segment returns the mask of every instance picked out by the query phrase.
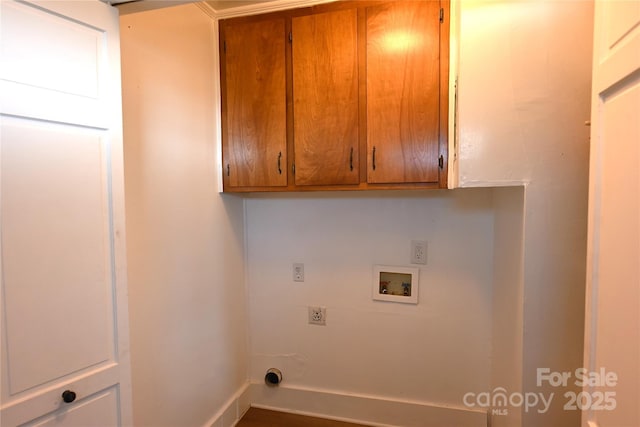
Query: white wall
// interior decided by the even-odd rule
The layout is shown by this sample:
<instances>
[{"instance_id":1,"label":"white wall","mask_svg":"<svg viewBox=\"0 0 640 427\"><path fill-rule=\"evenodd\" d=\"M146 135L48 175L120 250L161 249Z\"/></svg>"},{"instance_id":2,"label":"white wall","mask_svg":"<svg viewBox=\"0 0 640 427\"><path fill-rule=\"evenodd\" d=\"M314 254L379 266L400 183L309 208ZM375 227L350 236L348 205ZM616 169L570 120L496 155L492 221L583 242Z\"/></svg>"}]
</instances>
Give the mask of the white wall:
<instances>
[{"instance_id":1,"label":"white wall","mask_svg":"<svg viewBox=\"0 0 640 427\"><path fill-rule=\"evenodd\" d=\"M579 426L580 414L576 411L562 411L564 389L540 389L535 384L536 368L543 367L568 372L582 365L586 239L589 130L583 123L589 119L593 2L587 1L461 1L459 84L460 180L461 186L483 186L527 181L524 243L523 386L525 391L556 393L553 409L549 414L524 413L524 426Z\"/></svg>"},{"instance_id":2,"label":"white wall","mask_svg":"<svg viewBox=\"0 0 640 427\"><path fill-rule=\"evenodd\" d=\"M492 326L493 220L492 192L489 188L468 190L367 193L337 193L254 196L246 200L246 232L248 236L248 274L251 332L251 381L262 384L266 368L277 367L284 372L283 386L350 394L364 394L383 398L462 407L462 396L469 391L486 391L490 385L491 330ZM419 305L374 301L371 297L372 268L375 264L408 265L411 239L428 240L428 263L420 268ZM327 326L307 324L308 305L327 306ZM295 261L305 263L305 283L292 282L292 265Z\"/></svg>"},{"instance_id":3,"label":"white wall","mask_svg":"<svg viewBox=\"0 0 640 427\"><path fill-rule=\"evenodd\" d=\"M509 393L522 392L523 347L524 285L523 269L524 265L524 214L525 206L523 185L518 187L502 187L493 189L494 219L494 253L492 322L491 391L502 387ZM521 425L522 408L507 406L492 409L507 409L507 414L493 416L492 427L515 427Z\"/></svg>"},{"instance_id":4,"label":"white wall","mask_svg":"<svg viewBox=\"0 0 640 427\"><path fill-rule=\"evenodd\" d=\"M123 75L126 200L134 419L135 426L183 426L206 425L219 418L215 414L229 408L229 402L246 382L248 371L246 296L243 271L243 208L241 199L217 194L215 109L218 97L215 91L214 22L194 4L121 17L121 34Z\"/></svg>"}]
</instances>

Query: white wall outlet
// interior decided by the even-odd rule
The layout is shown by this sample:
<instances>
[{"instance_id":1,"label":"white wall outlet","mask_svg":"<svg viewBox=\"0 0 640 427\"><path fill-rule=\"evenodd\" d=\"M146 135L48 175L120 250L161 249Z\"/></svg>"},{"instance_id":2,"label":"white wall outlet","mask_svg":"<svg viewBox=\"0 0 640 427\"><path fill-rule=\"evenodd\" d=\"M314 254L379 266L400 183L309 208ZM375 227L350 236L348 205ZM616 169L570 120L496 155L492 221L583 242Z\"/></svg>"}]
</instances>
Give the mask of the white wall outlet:
<instances>
[{"instance_id":1,"label":"white wall outlet","mask_svg":"<svg viewBox=\"0 0 640 427\"><path fill-rule=\"evenodd\" d=\"M326 307L310 306L308 308L308 323L316 325L326 325Z\"/></svg>"},{"instance_id":2,"label":"white wall outlet","mask_svg":"<svg viewBox=\"0 0 640 427\"><path fill-rule=\"evenodd\" d=\"M304 264L302 263L294 263L293 266L293 280L297 282L304 282Z\"/></svg>"},{"instance_id":3,"label":"white wall outlet","mask_svg":"<svg viewBox=\"0 0 640 427\"><path fill-rule=\"evenodd\" d=\"M427 254L427 242L420 240L411 240L411 249L410 262L414 264L426 264Z\"/></svg>"}]
</instances>

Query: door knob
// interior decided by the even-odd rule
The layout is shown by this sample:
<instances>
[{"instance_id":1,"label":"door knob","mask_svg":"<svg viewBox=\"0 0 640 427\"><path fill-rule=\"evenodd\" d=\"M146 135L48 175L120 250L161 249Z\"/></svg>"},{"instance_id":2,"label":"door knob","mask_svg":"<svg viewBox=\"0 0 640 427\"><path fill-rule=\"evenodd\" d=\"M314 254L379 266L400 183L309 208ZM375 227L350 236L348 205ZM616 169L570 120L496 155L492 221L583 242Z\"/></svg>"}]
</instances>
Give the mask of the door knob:
<instances>
[{"instance_id":1,"label":"door knob","mask_svg":"<svg viewBox=\"0 0 640 427\"><path fill-rule=\"evenodd\" d=\"M76 398L76 393L70 390L65 390L62 394L62 398L65 403L69 403L73 402Z\"/></svg>"}]
</instances>

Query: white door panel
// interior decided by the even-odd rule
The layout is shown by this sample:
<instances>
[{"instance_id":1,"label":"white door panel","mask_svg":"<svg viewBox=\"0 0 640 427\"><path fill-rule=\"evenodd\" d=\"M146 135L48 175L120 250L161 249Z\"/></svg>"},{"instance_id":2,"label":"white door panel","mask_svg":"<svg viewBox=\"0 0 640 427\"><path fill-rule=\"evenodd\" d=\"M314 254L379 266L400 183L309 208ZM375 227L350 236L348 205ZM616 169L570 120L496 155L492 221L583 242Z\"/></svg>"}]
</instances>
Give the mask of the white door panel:
<instances>
[{"instance_id":1,"label":"white door panel","mask_svg":"<svg viewBox=\"0 0 640 427\"><path fill-rule=\"evenodd\" d=\"M588 262L585 349L585 365L592 373L602 368L617 375L617 384L608 386L585 386L584 391L595 401L604 393L613 393L605 407L585 407L582 419L583 426L618 427L636 427L640 425L640 310L640 13L640 1L597 1L595 15L594 61L593 79Z\"/></svg>"},{"instance_id":2,"label":"white door panel","mask_svg":"<svg viewBox=\"0 0 640 427\"><path fill-rule=\"evenodd\" d=\"M119 421L117 415L118 397L116 388L112 388L94 396L92 396L71 406L47 415L37 420L22 425L25 427L89 427L93 426L97 427L112 426L118 425Z\"/></svg>"},{"instance_id":3,"label":"white door panel","mask_svg":"<svg viewBox=\"0 0 640 427\"><path fill-rule=\"evenodd\" d=\"M602 426L631 427L640 425L640 419L638 407L640 380L640 349L638 342L640 335L640 294L639 290L640 278L640 207L640 104L640 81L636 80L628 87L603 100L600 123L603 134L601 138L606 142L602 147L601 191L599 243L597 250L599 254L598 288L596 313L597 325L594 331L596 349L592 355L594 370L604 367L618 376L618 384L614 387L599 390L616 392L616 411L603 411L596 416Z\"/></svg>"},{"instance_id":4,"label":"white door panel","mask_svg":"<svg viewBox=\"0 0 640 427\"><path fill-rule=\"evenodd\" d=\"M62 20L52 17L51 13L32 6L18 3L9 3L3 8L2 21L2 42L4 65L1 74L3 79L10 81L79 96L97 98L99 90L98 84L99 66L102 44L103 32L71 20Z\"/></svg>"},{"instance_id":5,"label":"white door panel","mask_svg":"<svg viewBox=\"0 0 640 427\"><path fill-rule=\"evenodd\" d=\"M610 91L625 78L632 75L637 70L640 59L640 0L605 0L597 2L595 22L597 33L594 44L594 53L595 57L594 70L594 85L597 85L597 96L603 95Z\"/></svg>"},{"instance_id":6,"label":"white door panel","mask_svg":"<svg viewBox=\"0 0 640 427\"><path fill-rule=\"evenodd\" d=\"M111 47L108 38L113 30L113 23L96 18L95 1L57 1L26 3L3 0L0 4L2 8L0 16L0 46L2 58L0 69L0 90L3 95L1 102L3 113L24 117L29 117L102 128L109 128L109 91L115 89L110 77L109 59ZM84 17L88 22L78 19Z\"/></svg>"},{"instance_id":7,"label":"white door panel","mask_svg":"<svg viewBox=\"0 0 640 427\"><path fill-rule=\"evenodd\" d=\"M101 424L102 427L131 424L126 419L126 390L123 397L118 384L122 377L121 367L114 363L103 367L91 370L83 374L73 376L69 381L57 383L50 387L42 388L37 391L24 395L24 397L12 400L9 404L3 406L2 413L2 426L17 426L34 422L55 413L62 413L88 400L106 390L117 390L118 405L112 406L117 412L109 415L109 419L120 419L120 424ZM78 395L73 403L63 403L62 394L65 390L72 390ZM96 420L105 418L104 414L96 415Z\"/></svg>"},{"instance_id":8,"label":"white door panel","mask_svg":"<svg viewBox=\"0 0 640 427\"><path fill-rule=\"evenodd\" d=\"M616 4L605 3L601 5L604 22L604 36L602 40L605 44L604 49L600 50L600 53L609 53L608 51L615 48L619 43L631 40L627 36L629 31L634 29L638 22L640 15L640 3L636 0L617 0Z\"/></svg>"},{"instance_id":9,"label":"white door panel","mask_svg":"<svg viewBox=\"0 0 640 427\"><path fill-rule=\"evenodd\" d=\"M121 104L118 11L99 0L53 1L22 1L0 0L1 15L0 36L0 265L2 269L0 295L0 417L2 426L35 425L131 425L131 402L126 285ZM76 392L76 401L64 403L61 394L67 389Z\"/></svg>"},{"instance_id":10,"label":"white door panel","mask_svg":"<svg viewBox=\"0 0 640 427\"><path fill-rule=\"evenodd\" d=\"M9 393L12 395L98 364L113 359L113 290L109 233L110 222L106 167L108 151L101 132L60 125L54 125L16 119L5 119L2 128L2 241L3 253L5 328L7 336Z\"/></svg>"}]
</instances>

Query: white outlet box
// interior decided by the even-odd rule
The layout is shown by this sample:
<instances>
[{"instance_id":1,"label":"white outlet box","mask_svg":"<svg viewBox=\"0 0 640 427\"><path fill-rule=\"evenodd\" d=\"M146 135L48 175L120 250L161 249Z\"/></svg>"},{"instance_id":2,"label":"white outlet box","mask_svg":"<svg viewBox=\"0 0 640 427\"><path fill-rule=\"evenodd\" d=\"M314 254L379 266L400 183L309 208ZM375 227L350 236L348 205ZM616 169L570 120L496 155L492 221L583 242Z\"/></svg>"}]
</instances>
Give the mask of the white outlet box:
<instances>
[{"instance_id":1,"label":"white outlet box","mask_svg":"<svg viewBox=\"0 0 640 427\"><path fill-rule=\"evenodd\" d=\"M411 244L410 263L415 264L426 264L427 254L427 241L417 240L412 240Z\"/></svg>"},{"instance_id":2,"label":"white outlet box","mask_svg":"<svg viewBox=\"0 0 640 427\"><path fill-rule=\"evenodd\" d=\"M308 308L308 324L321 325L323 326L326 325L326 307L310 306Z\"/></svg>"},{"instance_id":3,"label":"white outlet box","mask_svg":"<svg viewBox=\"0 0 640 427\"><path fill-rule=\"evenodd\" d=\"M294 263L293 266L293 280L297 282L304 282L304 264L302 263Z\"/></svg>"}]
</instances>

